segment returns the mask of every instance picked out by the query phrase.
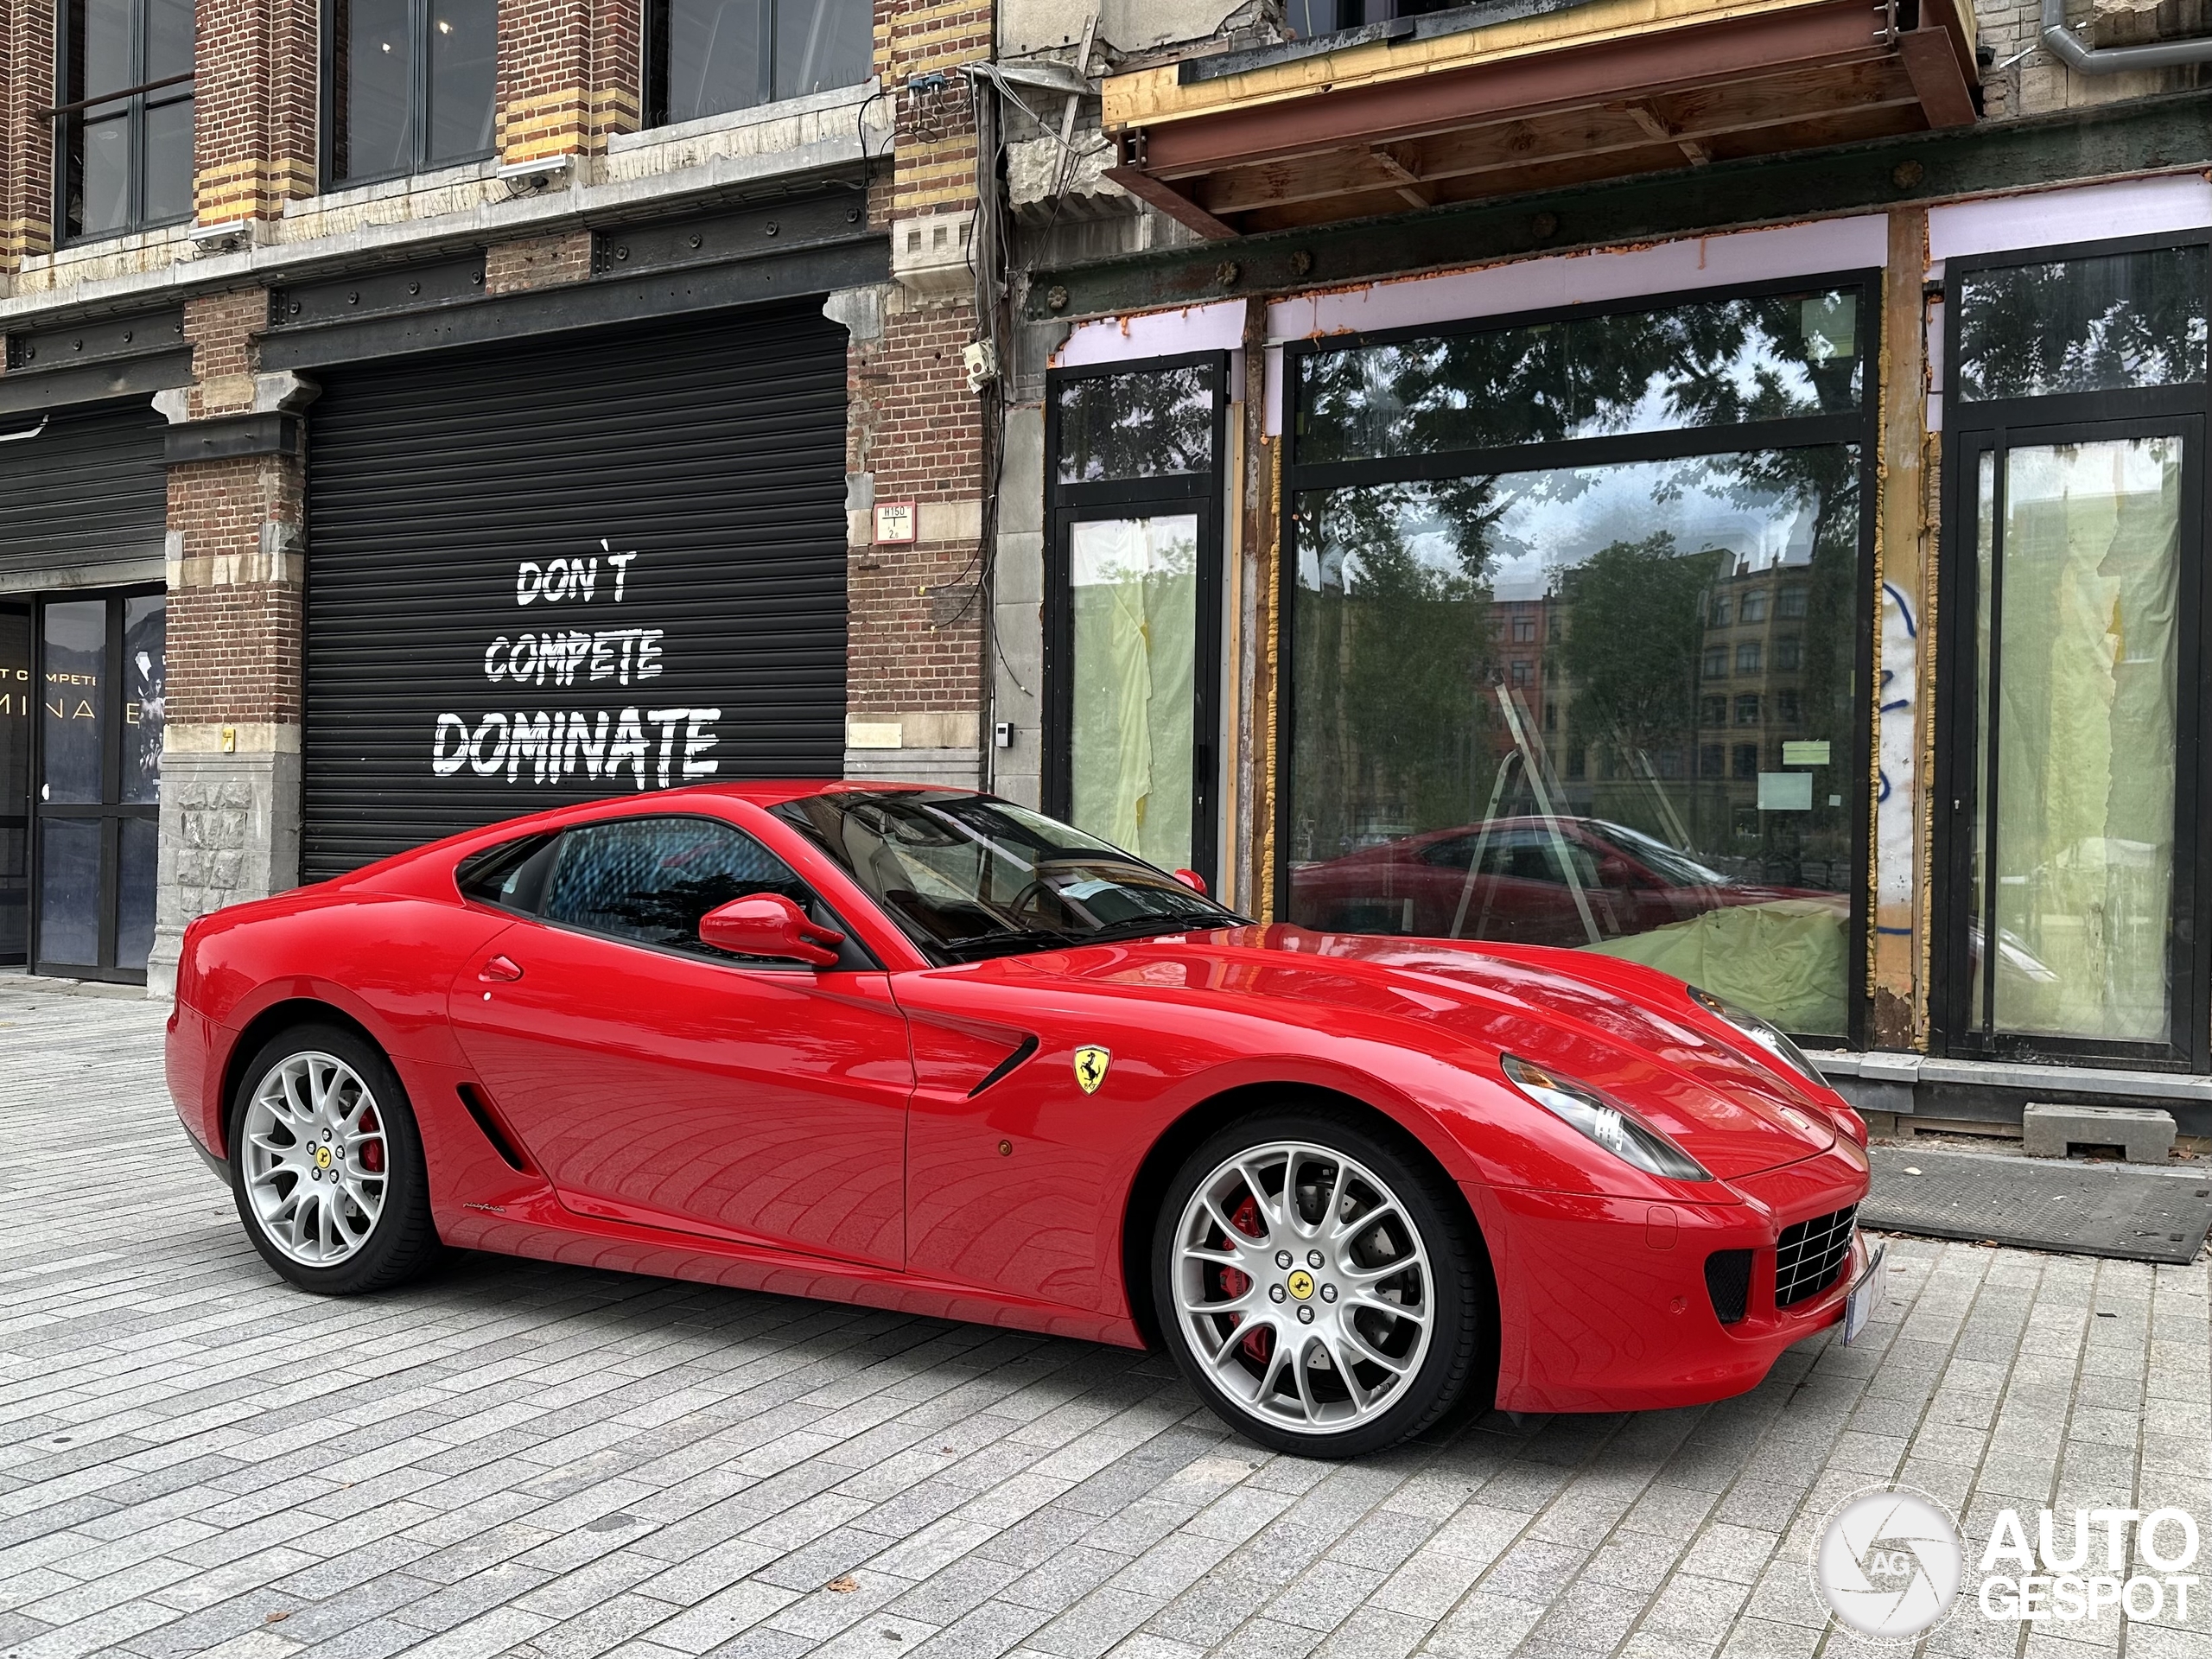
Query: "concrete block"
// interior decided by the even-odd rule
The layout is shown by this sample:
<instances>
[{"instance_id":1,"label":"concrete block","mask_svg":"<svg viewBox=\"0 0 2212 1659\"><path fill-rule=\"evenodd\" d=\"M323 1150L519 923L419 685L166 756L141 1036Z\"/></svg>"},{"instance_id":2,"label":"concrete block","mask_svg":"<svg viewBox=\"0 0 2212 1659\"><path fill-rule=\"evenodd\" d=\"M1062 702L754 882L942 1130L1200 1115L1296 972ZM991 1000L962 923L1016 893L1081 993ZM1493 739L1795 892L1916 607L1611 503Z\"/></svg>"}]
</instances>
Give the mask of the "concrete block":
<instances>
[{"instance_id":1,"label":"concrete block","mask_svg":"<svg viewBox=\"0 0 2212 1659\"><path fill-rule=\"evenodd\" d=\"M2029 1103L2023 1111L2024 1150L2028 1156L2063 1158L2071 1145L2122 1146L2126 1161L2160 1164L2167 1162L2176 1135L2176 1120L2166 1111L2150 1108L2061 1105Z\"/></svg>"}]
</instances>

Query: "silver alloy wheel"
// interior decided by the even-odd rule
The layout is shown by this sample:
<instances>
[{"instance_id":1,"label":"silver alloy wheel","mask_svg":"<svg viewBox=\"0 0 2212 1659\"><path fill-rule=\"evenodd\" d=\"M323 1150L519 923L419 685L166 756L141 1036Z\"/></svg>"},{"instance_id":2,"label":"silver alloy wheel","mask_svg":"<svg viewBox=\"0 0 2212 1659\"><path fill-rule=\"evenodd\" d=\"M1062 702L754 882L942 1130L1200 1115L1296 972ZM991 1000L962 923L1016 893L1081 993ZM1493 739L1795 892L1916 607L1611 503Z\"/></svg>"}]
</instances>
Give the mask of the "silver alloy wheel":
<instances>
[{"instance_id":1,"label":"silver alloy wheel","mask_svg":"<svg viewBox=\"0 0 2212 1659\"><path fill-rule=\"evenodd\" d=\"M327 1052L305 1051L285 1057L263 1077L248 1105L242 1128L242 1172L251 1209L264 1236L285 1255L308 1267L331 1267L355 1255L372 1235L384 1205L389 1172L385 1135L372 1091L353 1066Z\"/></svg>"},{"instance_id":2,"label":"silver alloy wheel","mask_svg":"<svg viewBox=\"0 0 2212 1659\"><path fill-rule=\"evenodd\" d=\"M1403 1203L1374 1173L1332 1147L1281 1141L1250 1148L1222 1163L1200 1183L1179 1218L1171 1274L1176 1319L1201 1366L1231 1402L1256 1419L1299 1431L1334 1433L1368 1422L1398 1402L1427 1357L1433 1328L1434 1281L1427 1251Z\"/></svg>"}]
</instances>

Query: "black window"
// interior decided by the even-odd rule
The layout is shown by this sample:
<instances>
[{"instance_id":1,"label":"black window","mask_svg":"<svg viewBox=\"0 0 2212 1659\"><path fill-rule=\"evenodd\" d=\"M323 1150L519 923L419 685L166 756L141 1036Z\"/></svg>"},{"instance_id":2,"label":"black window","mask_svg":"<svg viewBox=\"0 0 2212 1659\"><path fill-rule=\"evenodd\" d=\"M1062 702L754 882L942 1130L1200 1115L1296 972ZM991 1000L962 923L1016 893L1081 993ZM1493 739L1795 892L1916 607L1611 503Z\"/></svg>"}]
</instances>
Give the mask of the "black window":
<instances>
[{"instance_id":1,"label":"black window","mask_svg":"<svg viewBox=\"0 0 2212 1659\"><path fill-rule=\"evenodd\" d=\"M1702 724L1717 726L1726 724L1728 704L1726 696L1706 696L1701 702L1700 718Z\"/></svg>"},{"instance_id":2,"label":"black window","mask_svg":"<svg viewBox=\"0 0 2212 1659\"><path fill-rule=\"evenodd\" d=\"M536 912L544 920L644 944L732 960L699 941L698 923L706 913L735 899L761 893L779 893L826 920L812 893L788 866L746 833L720 820L688 817L624 818L565 831L553 853Z\"/></svg>"},{"instance_id":3,"label":"black window","mask_svg":"<svg viewBox=\"0 0 2212 1659\"><path fill-rule=\"evenodd\" d=\"M1754 589L1745 592L1741 598L1739 610L1739 620L1747 624L1763 621L1766 619L1768 597L1764 589Z\"/></svg>"},{"instance_id":4,"label":"black window","mask_svg":"<svg viewBox=\"0 0 2212 1659\"><path fill-rule=\"evenodd\" d=\"M547 833L521 838L471 855L455 869L456 886L466 899L527 913L534 912L541 896L558 836Z\"/></svg>"},{"instance_id":5,"label":"black window","mask_svg":"<svg viewBox=\"0 0 2212 1659\"><path fill-rule=\"evenodd\" d=\"M334 181L358 181L397 176L491 155L493 149L493 115L496 94L498 0L327 0L325 101L329 178Z\"/></svg>"},{"instance_id":6,"label":"black window","mask_svg":"<svg viewBox=\"0 0 2212 1659\"><path fill-rule=\"evenodd\" d=\"M863 82L872 71L872 0L648 0L647 124L658 125L687 121Z\"/></svg>"},{"instance_id":7,"label":"black window","mask_svg":"<svg viewBox=\"0 0 2212 1659\"><path fill-rule=\"evenodd\" d=\"M1756 695L1745 695L1735 698L1735 722L1739 725L1756 725L1759 722L1760 698Z\"/></svg>"},{"instance_id":8,"label":"black window","mask_svg":"<svg viewBox=\"0 0 2212 1659\"><path fill-rule=\"evenodd\" d=\"M56 131L62 235L71 239L99 236L186 219L193 210L194 11L192 0L61 0L59 22Z\"/></svg>"},{"instance_id":9,"label":"black window","mask_svg":"<svg viewBox=\"0 0 2212 1659\"><path fill-rule=\"evenodd\" d=\"M1710 679L1722 679L1727 677L1728 671L1727 665L1728 658L1726 646L1709 648L1703 652L1701 669L1702 678Z\"/></svg>"},{"instance_id":10,"label":"black window","mask_svg":"<svg viewBox=\"0 0 2212 1659\"><path fill-rule=\"evenodd\" d=\"M1512 622L1512 640L1516 643L1533 643L1536 637L1536 620L1532 616L1516 616Z\"/></svg>"},{"instance_id":11,"label":"black window","mask_svg":"<svg viewBox=\"0 0 2212 1659\"><path fill-rule=\"evenodd\" d=\"M1756 744L1740 744L1734 747L1733 765L1734 776L1740 779L1749 779L1757 778L1759 768L1759 749Z\"/></svg>"},{"instance_id":12,"label":"black window","mask_svg":"<svg viewBox=\"0 0 2212 1659\"><path fill-rule=\"evenodd\" d=\"M1774 666L1777 671L1796 671L1801 668L1802 658L1802 640L1796 638L1786 638L1775 641Z\"/></svg>"},{"instance_id":13,"label":"black window","mask_svg":"<svg viewBox=\"0 0 2212 1659\"><path fill-rule=\"evenodd\" d=\"M1758 674L1761 670L1762 650L1760 644L1754 641L1738 645L1735 655L1735 667L1738 675Z\"/></svg>"}]
</instances>

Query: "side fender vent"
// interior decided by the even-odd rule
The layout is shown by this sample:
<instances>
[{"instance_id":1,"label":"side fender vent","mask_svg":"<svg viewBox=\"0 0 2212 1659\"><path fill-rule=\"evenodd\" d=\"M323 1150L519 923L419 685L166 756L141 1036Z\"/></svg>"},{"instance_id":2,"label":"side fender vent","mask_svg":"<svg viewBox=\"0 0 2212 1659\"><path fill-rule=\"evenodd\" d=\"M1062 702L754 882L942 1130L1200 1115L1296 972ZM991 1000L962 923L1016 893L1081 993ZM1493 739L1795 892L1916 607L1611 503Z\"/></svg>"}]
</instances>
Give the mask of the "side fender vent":
<instances>
[{"instance_id":1,"label":"side fender vent","mask_svg":"<svg viewBox=\"0 0 2212 1659\"><path fill-rule=\"evenodd\" d=\"M1740 1322L1746 1315L1753 1252L1748 1249L1715 1251L1707 1258L1704 1271L1711 1302L1719 1323L1725 1326Z\"/></svg>"},{"instance_id":2,"label":"side fender vent","mask_svg":"<svg viewBox=\"0 0 2212 1659\"><path fill-rule=\"evenodd\" d=\"M456 1086L458 1097L488 1142L507 1165L518 1173L531 1173L531 1167L486 1099L474 1085L464 1083Z\"/></svg>"}]
</instances>

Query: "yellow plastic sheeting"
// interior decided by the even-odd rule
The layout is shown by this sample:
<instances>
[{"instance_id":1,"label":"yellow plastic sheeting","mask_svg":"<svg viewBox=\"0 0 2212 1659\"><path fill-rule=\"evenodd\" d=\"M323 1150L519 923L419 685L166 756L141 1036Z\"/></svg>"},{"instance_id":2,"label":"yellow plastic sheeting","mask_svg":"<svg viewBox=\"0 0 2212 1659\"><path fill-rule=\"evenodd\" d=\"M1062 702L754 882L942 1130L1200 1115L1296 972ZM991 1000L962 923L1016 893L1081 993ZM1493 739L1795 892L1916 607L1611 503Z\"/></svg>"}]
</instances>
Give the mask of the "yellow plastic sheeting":
<instances>
[{"instance_id":1,"label":"yellow plastic sheeting","mask_svg":"<svg viewBox=\"0 0 2212 1659\"><path fill-rule=\"evenodd\" d=\"M1997 927L2044 971L2012 973L2000 957L1994 1025L2003 1030L2152 1042L2169 1038L2168 943L2173 880L2181 441L2156 437L2014 448L2006 458L1999 626L1994 847ZM1989 734L1985 696L1980 775L1987 776ZM1992 550L1982 535L1985 594Z\"/></svg>"},{"instance_id":2,"label":"yellow plastic sheeting","mask_svg":"<svg viewBox=\"0 0 2212 1659\"><path fill-rule=\"evenodd\" d=\"M1071 817L1077 825L1164 868L1175 869L1191 863L1194 753L1193 697L1198 601L1197 518L1188 514L1077 523L1071 531L1070 577L1072 639Z\"/></svg>"},{"instance_id":3,"label":"yellow plastic sheeting","mask_svg":"<svg viewBox=\"0 0 2212 1659\"><path fill-rule=\"evenodd\" d=\"M1643 963L1684 980L1756 1014L1793 1033L1841 1036L1846 1033L1847 912L1840 900L1778 899L1764 903L1718 907L1690 920L1582 947L1592 951Z\"/></svg>"}]
</instances>

